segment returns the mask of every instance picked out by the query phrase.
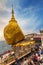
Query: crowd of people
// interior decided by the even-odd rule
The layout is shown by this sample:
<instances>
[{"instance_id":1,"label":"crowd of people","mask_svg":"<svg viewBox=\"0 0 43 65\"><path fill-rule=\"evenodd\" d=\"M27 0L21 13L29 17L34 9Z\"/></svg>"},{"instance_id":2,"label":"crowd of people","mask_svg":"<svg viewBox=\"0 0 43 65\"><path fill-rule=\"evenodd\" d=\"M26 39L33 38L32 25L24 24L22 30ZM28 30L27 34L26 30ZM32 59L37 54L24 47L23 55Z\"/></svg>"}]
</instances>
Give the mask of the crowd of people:
<instances>
[{"instance_id":1,"label":"crowd of people","mask_svg":"<svg viewBox=\"0 0 43 65\"><path fill-rule=\"evenodd\" d=\"M36 45L35 49L32 55L33 56L28 57L24 57L21 61L21 63L19 60L18 64L17 63L16 61L15 65L39 65L42 63L43 63L42 57L43 59L42 52L43 48L41 44L38 45Z\"/></svg>"}]
</instances>

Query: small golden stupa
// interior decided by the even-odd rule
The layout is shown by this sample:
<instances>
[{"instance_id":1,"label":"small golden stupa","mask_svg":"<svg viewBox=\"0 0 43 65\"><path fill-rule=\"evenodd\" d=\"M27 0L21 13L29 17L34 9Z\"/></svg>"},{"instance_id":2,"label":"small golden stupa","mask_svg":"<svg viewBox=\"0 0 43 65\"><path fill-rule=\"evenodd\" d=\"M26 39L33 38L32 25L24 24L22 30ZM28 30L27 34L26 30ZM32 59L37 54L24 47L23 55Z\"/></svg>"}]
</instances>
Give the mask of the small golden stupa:
<instances>
[{"instance_id":1,"label":"small golden stupa","mask_svg":"<svg viewBox=\"0 0 43 65\"><path fill-rule=\"evenodd\" d=\"M12 15L11 20L10 20L8 25L4 28L4 36L7 43L7 44L11 45L15 44L20 41L24 39L24 35L21 30L16 20L15 20L13 7L12 5Z\"/></svg>"}]
</instances>

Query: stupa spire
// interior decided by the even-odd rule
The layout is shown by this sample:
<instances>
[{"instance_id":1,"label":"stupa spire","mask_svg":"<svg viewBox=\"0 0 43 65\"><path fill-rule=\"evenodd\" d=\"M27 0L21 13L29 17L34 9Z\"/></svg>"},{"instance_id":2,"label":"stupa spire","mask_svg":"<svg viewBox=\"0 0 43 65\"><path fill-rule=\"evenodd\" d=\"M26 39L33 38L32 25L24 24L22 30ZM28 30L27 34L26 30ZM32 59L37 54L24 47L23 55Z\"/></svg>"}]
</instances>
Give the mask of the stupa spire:
<instances>
[{"instance_id":1,"label":"stupa spire","mask_svg":"<svg viewBox=\"0 0 43 65\"><path fill-rule=\"evenodd\" d=\"M11 11L12 15L12 19L14 19L14 13L13 4L12 6L12 13Z\"/></svg>"}]
</instances>

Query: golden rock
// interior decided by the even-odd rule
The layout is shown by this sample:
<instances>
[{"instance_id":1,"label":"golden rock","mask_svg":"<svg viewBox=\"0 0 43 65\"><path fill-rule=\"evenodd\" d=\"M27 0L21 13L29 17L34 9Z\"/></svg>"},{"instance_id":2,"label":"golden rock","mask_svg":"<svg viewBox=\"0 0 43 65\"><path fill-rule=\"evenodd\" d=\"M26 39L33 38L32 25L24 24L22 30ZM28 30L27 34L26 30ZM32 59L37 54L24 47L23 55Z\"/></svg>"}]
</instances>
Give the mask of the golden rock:
<instances>
[{"instance_id":1,"label":"golden rock","mask_svg":"<svg viewBox=\"0 0 43 65\"><path fill-rule=\"evenodd\" d=\"M11 20L10 20L8 25L4 28L4 36L7 43L7 44L12 45L24 39L24 35L21 30L17 22L14 17L14 11L12 7L12 15Z\"/></svg>"}]
</instances>

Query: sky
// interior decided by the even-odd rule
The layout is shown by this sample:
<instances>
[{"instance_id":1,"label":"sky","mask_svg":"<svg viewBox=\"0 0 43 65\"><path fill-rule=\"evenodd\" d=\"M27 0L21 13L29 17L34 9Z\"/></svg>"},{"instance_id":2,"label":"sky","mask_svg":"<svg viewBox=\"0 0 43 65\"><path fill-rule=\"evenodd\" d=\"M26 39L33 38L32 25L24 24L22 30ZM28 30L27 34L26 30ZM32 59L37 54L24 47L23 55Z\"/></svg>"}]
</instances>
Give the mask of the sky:
<instances>
[{"instance_id":1,"label":"sky","mask_svg":"<svg viewBox=\"0 0 43 65\"><path fill-rule=\"evenodd\" d=\"M42 31L43 29L43 0L0 0L0 40L4 40L4 33L3 35L4 31L4 27L8 24L11 17L12 5L13 3L14 13L15 19L17 20L18 24L22 30L24 34L37 33L39 33L41 29Z\"/></svg>"}]
</instances>

